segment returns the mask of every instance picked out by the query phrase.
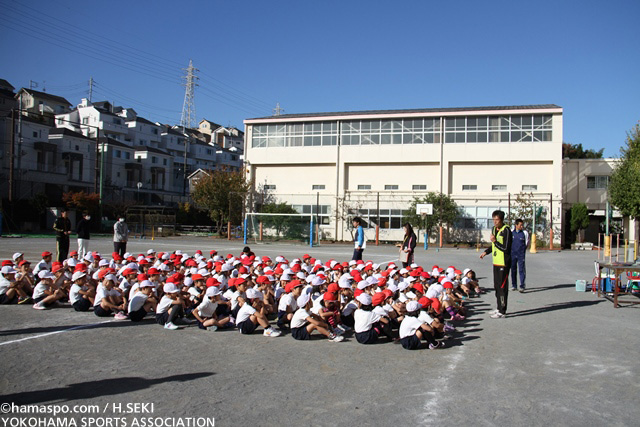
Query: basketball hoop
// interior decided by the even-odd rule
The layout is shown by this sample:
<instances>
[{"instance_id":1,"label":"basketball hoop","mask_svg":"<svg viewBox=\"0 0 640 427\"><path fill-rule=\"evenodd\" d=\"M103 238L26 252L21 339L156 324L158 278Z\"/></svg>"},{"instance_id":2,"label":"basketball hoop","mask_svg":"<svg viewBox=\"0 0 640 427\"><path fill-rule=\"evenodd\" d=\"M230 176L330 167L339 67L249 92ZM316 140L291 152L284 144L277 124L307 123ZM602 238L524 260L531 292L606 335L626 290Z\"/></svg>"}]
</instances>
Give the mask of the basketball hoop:
<instances>
[{"instance_id":1,"label":"basketball hoop","mask_svg":"<svg viewBox=\"0 0 640 427\"><path fill-rule=\"evenodd\" d=\"M432 215L433 213L433 205L431 204L417 204L416 207L416 213L421 216L423 221L425 220L427 215Z\"/></svg>"}]
</instances>

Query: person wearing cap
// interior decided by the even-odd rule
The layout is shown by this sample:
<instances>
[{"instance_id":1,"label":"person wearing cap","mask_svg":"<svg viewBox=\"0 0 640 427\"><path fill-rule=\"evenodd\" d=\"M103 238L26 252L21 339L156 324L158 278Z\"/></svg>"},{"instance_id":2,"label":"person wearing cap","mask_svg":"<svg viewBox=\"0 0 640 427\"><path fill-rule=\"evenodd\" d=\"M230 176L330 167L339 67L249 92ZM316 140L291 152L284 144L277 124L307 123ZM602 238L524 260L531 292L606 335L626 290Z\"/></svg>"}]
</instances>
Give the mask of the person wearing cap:
<instances>
[{"instance_id":1,"label":"person wearing cap","mask_svg":"<svg viewBox=\"0 0 640 427\"><path fill-rule=\"evenodd\" d=\"M34 289L32 297L34 301L33 309L43 310L53 305L57 301L65 297L66 295L63 291L55 286L53 282L55 277L51 272L44 270L39 272L38 276L40 280Z\"/></svg>"},{"instance_id":2,"label":"person wearing cap","mask_svg":"<svg viewBox=\"0 0 640 427\"><path fill-rule=\"evenodd\" d=\"M400 257L402 262L402 266L405 268L412 264L414 259L414 253L417 241L417 238L410 223L406 222L403 227L405 233L403 243L395 245L400 248Z\"/></svg>"},{"instance_id":3,"label":"person wearing cap","mask_svg":"<svg viewBox=\"0 0 640 427\"><path fill-rule=\"evenodd\" d=\"M313 304L310 294L305 292L300 295L296 300L296 304L299 308L295 312L291 320L291 334L294 339L299 340L309 340L311 333L315 330L324 335L332 342L340 342L344 340L344 337L332 332L330 325L319 316L310 311Z\"/></svg>"},{"instance_id":4,"label":"person wearing cap","mask_svg":"<svg viewBox=\"0 0 640 427\"><path fill-rule=\"evenodd\" d=\"M68 217L67 209L63 208L60 212L60 216L55 220L53 227L56 233L57 257L57 261L62 262L67 258L69 250L69 243L70 239L69 236L71 233L71 223Z\"/></svg>"},{"instance_id":5,"label":"person wearing cap","mask_svg":"<svg viewBox=\"0 0 640 427\"><path fill-rule=\"evenodd\" d=\"M372 296L366 293L362 293L356 297L359 307L354 314L354 328L356 339L360 344L372 344L377 342L379 336L382 332L382 324L388 324L388 319L381 317L373 311L372 300Z\"/></svg>"},{"instance_id":6,"label":"person wearing cap","mask_svg":"<svg viewBox=\"0 0 640 427\"><path fill-rule=\"evenodd\" d=\"M72 281L73 283L70 288L69 295L69 301L74 309L75 311L84 312L88 311L93 305L95 294L95 289L89 287L87 280L87 273L80 271L73 272Z\"/></svg>"},{"instance_id":7,"label":"person wearing cap","mask_svg":"<svg viewBox=\"0 0 640 427\"><path fill-rule=\"evenodd\" d=\"M31 299L25 289L30 289L30 287L27 288L28 283L21 281L16 281L15 275L17 271L12 266L3 266L0 270L0 304L12 304L14 303L23 304L31 301Z\"/></svg>"},{"instance_id":8,"label":"person wearing cap","mask_svg":"<svg viewBox=\"0 0 640 427\"><path fill-rule=\"evenodd\" d=\"M362 260L362 256L365 246L364 231L362 225L362 221L360 217L353 217L352 224L355 230L354 243L354 250L352 260L357 261Z\"/></svg>"},{"instance_id":9,"label":"person wearing cap","mask_svg":"<svg viewBox=\"0 0 640 427\"><path fill-rule=\"evenodd\" d=\"M93 306L95 315L99 317L108 317L115 314L117 319L126 318L123 312L126 307L122 295L122 290L116 286L116 276L112 274L107 274L102 281L97 287Z\"/></svg>"},{"instance_id":10,"label":"person wearing cap","mask_svg":"<svg viewBox=\"0 0 640 427\"><path fill-rule=\"evenodd\" d=\"M209 286L205 292L205 297L192 313L197 322L200 329L215 331L219 328L223 328L231 323L230 316L220 316L218 308L220 307L221 293L220 289L216 286Z\"/></svg>"},{"instance_id":11,"label":"person wearing cap","mask_svg":"<svg viewBox=\"0 0 640 427\"><path fill-rule=\"evenodd\" d=\"M466 286L468 288L473 290L476 294L477 297L484 292L475 277L475 272L468 268L463 271L463 276L461 282L462 286Z\"/></svg>"},{"instance_id":12,"label":"person wearing cap","mask_svg":"<svg viewBox=\"0 0 640 427\"><path fill-rule=\"evenodd\" d=\"M38 275L40 271L45 270L50 271L52 267L51 260L52 262L52 253L48 251L44 251L41 255L42 259L37 263L33 270L33 274L37 276Z\"/></svg>"},{"instance_id":13,"label":"person wearing cap","mask_svg":"<svg viewBox=\"0 0 640 427\"><path fill-rule=\"evenodd\" d=\"M407 312L404 317L400 325L399 332L400 342L403 348L411 350L420 349L422 339L427 341L430 349L436 349L442 347L442 343L437 341L434 337L434 331L432 327L418 318L422 307L420 303L416 301L409 301L406 305Z\"/></svg>"},{"instance_id":14,"label":"person wearing cap","mask_svg":"<svg viewBox=\"0 0 640 427\"><path fill-rule=\"evenodd\" d=\"M129 319L133 322L141 322L149 311L155 311L158 302L154 294L155 285L148 280L144 280L140 282L139 286L134 292L133 288L130 296L128 306L128 313Z\"/></svg>"},{"instance_id":15,"label":"person wearing cap","mask_svg":"<svg viewBox=\"0 0 640 427\"><path fill-rule=\"evenodd\" d=\"M337 293L331 292L325 292L314 301L320 305L312 309L312 313L316 314L322 321L328 324L330 331L338 335L339 335L351 329L347 326L342 324L340 313L340 308Z\"/></svg>"},{"instance_id":16,"label":"person wearing cap","mask_svg":"<svg viewBox=\"0 0 640 427\"><path fill-rule=\"evenodd\" d=\"M173 282L168 282L163 286L164 294L157 306L156 311L156 322L161 325L163 325L165 329L171 330L175 330L179 328L176 324L180 319L184 317L184 302L180 294L180 290Z\"/></svg>"},{"instance_id":17,"label":"person wearing cap","mask_svg":"<svg viewBox=\"0 0 640 427\"><path fill-rule=\"evenodd\" d=\"M114 252L116 252L125 259L126 248L128 240L129 230L125 220L124 216L120 216L118 220L114 225L114 233L113 237L114 247Z\"/></svg>"},{"instance_id":18,"label":"person wearing cap","mask_svg":"<svg viewBox=\"0 0 640 427\"><path fill-rule=\"evenodd\" d=\"M15 275L15 279L22 288L26 294L28 300L33 291L33 287L35 286L35 277L31 270L31 264L28 260L23 260L18 263L17 267L17 271Z\"/></svg>"},{"instance_id":19,"label":"person wearing cap","mask_svg":"<svg viewBox=\"0 0 640 427\"><path fill-rule=\"evenodd\" d=\"M512 236L511 230L504 222L505 213L501 210L497 210L492 213L494 226L492 230L491 237L492 246L483 252L480 256L481 259L487 255L492 253L493 261L493 268L494 288L496 292L497 305L497 309L491 314L491 318L503 318L506 316L509 287L508 281L511 264L511 258Z\"/></svg>"},{"instance_id":20,"label":"person wearing cap","mask_svg":"<svg viewBox=\"0 0 640 427\"><path fill-rule=\"evenodd\" d=\"M301 294L303 289L303 284L298 280L293 280L293 281L286 283L284 287L284 293L280 298L278 306L278 311L277 324L278 328L283 329L287 328L290 324L294 314L298 308L296 303L297 299Z\"/></svg>"},{"instance_id":21,"label":"person wearing cap","mask_svg":"<svg viewBox=\"0 0 640 427\"><path fill-rule=\"evenodd\" d=\"M258 325L264 327L263 335L269 337L276 337L281 335L281 332L270 326L266 314L262 299L263 297L262 293L250 287L246 292L246 299L240 297L238 300L239 309L236 318L237 318L236 325L239 331L243 334L252 334L256 329Z\"/></svg>"},{"instance_id":22,"label":"person wearing cap","mask_svg":"<svg viewBox=\"0 0 640 427\"><path fill-rule=\"evenodd\" d=\"M90 229L90 221L91 217L88 212L83 212L81 220L77 223L76 228L77 239L78 249L78 257L83 258L89 251Z\"/></svg>"}]
</instances>

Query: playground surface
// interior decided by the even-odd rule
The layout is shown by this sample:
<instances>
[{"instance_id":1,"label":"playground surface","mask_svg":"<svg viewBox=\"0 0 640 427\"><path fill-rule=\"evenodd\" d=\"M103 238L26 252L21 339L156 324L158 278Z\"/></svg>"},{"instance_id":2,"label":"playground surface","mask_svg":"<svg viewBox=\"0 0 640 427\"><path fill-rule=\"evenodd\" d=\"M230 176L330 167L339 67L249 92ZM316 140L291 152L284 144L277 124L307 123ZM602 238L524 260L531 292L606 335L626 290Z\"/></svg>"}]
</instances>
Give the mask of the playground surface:
<instances>
[{"instance_id":1,"label":"playground surface","mask_svg":"<svg viewBox=\"0 0 640 427\"><path fill-rule=\"evenodd\" d=\"M0 377L0 403L56 405L98 405L100 414L56 415L81 420L89 427L111 427L132 426L143 417L156 419L153 425L187 424L189 417L215 418L215 426L284 425L437 425L528 426L532 425L611 426L637 425L640 414L637 352L640 347L640 306L623 306L615 310L612 303L589 292L575 292L576 279L591 281L597 252L543 252L527 255L527 293L510 292L507 319L489 319L489 312L496 307L493 291L470 301L471 314L444 349L409 351L390 343L362 346L351 337L339 344L324 340L296 341L287 334L281 337L243 336L235 331L208 332L192 327L176 331L167 331L149 319L139 324L100 318L90 313L77 313L66 307L39 312L27 306L0 306L0 351L3 368ZM490 257L481 261L475 249L442 249L416 250L416 262L424 267L453 265L476 270L484 288L492 288ZM243 242L197 237L132 240L127 249L136 254L151 248L160 251L181 250L192 255L197 249L239 254ZM319 247L267 244L250 246L259 255L298 257L306 253L321 259L350 260L352 245L330 243ZM0 259L7 259L16 251L25 252L27 260L38 261L41 250L55 250L55 239L4 239L0 240ZM394 246L370 246L365 250L364 258L382 264L398 258ZM106 255L112 253L112 242L106 238L91 239L90 248ZM130 403L153 403L152 413L124 413ZM28 417L14 412L1 417Z\"/></svg>"}]
</instances>

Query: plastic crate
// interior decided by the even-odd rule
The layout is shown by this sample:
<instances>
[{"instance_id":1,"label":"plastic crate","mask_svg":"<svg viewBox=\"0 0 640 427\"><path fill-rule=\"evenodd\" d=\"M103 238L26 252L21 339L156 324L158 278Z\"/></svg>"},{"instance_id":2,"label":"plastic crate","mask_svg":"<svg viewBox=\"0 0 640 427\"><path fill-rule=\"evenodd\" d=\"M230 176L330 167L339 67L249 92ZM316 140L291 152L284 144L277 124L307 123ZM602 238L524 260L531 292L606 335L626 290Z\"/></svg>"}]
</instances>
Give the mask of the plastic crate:
<instances>
[{"instance_id":1,"label":"plastic crate","mask_svg":"<svg viewBox=\"0 0 640 427\"><path fill-rule=\"evenodd\" d=\"M577 293L578 292L585 292L586 290L586 280L576 280L575 285Z\"/></svg>"}]
</instances>

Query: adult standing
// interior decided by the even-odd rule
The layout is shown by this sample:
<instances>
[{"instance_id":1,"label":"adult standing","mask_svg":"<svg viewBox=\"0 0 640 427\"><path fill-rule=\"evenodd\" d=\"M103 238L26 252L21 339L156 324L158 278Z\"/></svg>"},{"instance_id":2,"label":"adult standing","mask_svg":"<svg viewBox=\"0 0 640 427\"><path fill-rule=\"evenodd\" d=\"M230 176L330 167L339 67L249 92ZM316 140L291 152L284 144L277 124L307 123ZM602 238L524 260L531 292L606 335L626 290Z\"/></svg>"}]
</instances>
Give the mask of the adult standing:
<instances>
[{"instance_id":1,"label":"adult standing","mask_svg":"<svg viewBox=\"0 0 640 427\"><path fill-rule=\"evenodd\" d=\"M67 259L68 254L69 250L69 245L71 230L71 223L67 216L68 214L67 210L64 207L61 211L59 216L54 223L53 228L56 232L57 260L58 262L62 262Z\"/></svg>"},{"instance_id":2,"label":"adult standing","mask_svg":"<svg viewBox=\"0 0 640 427\"><path fill-rule=\"evenodd\" d=\"M359 261L357 260L362 260L362 256L365 245L364 240L364 233L362 225L361 226L362 221L360 217L356 217L352 220L352 224L356 232L354 238L354 250L352 260Z\"/></svg>"},{"instance_id":3,"label":"adult standing","mask_svg":"<svg viewBox=\"0 0 640 427\"><path fill-rule=\"evenodd\" d=\"M517 275L519 271L520 281L520 287L519 292L522 293L525 291L526 270L525 261L526 250L529 244L529 233L524 228L523 219L516 219L514 230L512 231L513 241L511 252L511 264L512 286L512 290L514 291L518 289Z\"/></svg>"},{"instance_id":4,"label":"adult standing","mask_svg":"<svg viewBox=\"0 0 640 427\"><path fill-rule=\"evenodd\" d=\"M78 255L80 259L84 258L85 254L89 252L90 228L90 221L91 217L88 212L84 212L82 219L78 223L76 227L77 238L78 248Z\"/></svg>"},{"instance_id":5,"label":"adult standing","mask_svg":"<svg viewBox=\"0 0 640 427\"><path fill-rule=\"evenodd\" d=\"M494 288L496 293L497 305L497 309L491 315L492 318L502 318L506 317L508 294L509 287L508 282L509 271L511 263L512 234L510 228L504 224L504 219L505 213L499 209L491 213L494 225L491 234L492 247L483 252L480 256L481 259L492 252L493 262Z\"/></svg>"},{"instance_id":6,"label":"adult standing","mask_svg":"<svg viewBox=\"0 0 640 427\"><path fill-rule=\"evenodd\" d=\"M126 247L128 239L129 230L127 224L125 223L125 219L122 215L114 225L114 251L123 257L126 252Z\"/></svg>"},{"instance_id":7,"label":"adult standing","mask_svg":"<svg viewBox=\"0 0 640 427\"><path fill-rule=\"evenodd\" d=\"M403 227L405 234L402 244L397 244L396 246L400 247L400 259L402 262L403 268L405 268L413 263L414 257L414 253L417 241L417 237L413 230L412 226L408 222L403 225Z\"/></svg>"}]
</instances>

